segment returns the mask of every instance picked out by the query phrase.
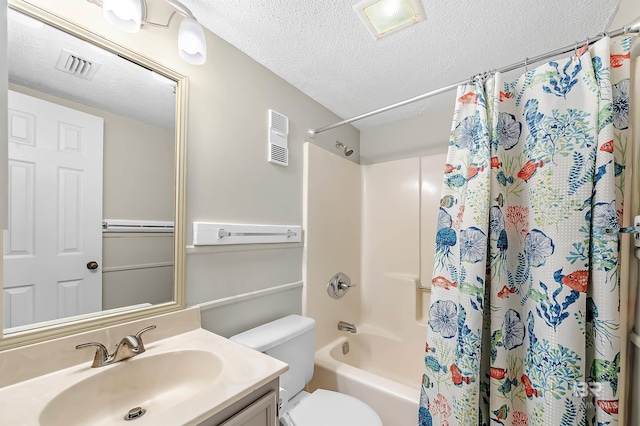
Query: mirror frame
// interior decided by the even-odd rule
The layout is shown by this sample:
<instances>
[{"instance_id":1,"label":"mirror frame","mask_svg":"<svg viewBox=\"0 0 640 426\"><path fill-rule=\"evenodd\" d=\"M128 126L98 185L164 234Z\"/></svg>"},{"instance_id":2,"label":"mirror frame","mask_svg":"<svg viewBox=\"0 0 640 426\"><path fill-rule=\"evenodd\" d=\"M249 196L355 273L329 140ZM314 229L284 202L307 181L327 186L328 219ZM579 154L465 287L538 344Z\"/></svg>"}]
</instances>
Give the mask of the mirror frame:
<instances>
[{"instance_id":1,"label":"mirror frame","mask_svg":"<svg viewBox=\"0 0 640 426\"><path fill-rule=\"evenodd\" d=\"M0 351L65 336L179 310L185 309L185 263L186 165L187 135L187 115L189 82L187 77L156 62L152 59L133 51L87 29L39 7L17 0L8 0L8 8L24 14L120 56L138 65L156 72L176 82L175 149L174 172L174 301L131 310L104 311L101 313L81 315L79 319L72 319L68 322L57 322L48 326L45 321L44 326L5 335L0 314ZM3 280L2 255L0 257L0 284ZM0 303L2 303L2 292L0 292ZM0 229L0 239L4 234Z\"/></svg>"}]
</instances>

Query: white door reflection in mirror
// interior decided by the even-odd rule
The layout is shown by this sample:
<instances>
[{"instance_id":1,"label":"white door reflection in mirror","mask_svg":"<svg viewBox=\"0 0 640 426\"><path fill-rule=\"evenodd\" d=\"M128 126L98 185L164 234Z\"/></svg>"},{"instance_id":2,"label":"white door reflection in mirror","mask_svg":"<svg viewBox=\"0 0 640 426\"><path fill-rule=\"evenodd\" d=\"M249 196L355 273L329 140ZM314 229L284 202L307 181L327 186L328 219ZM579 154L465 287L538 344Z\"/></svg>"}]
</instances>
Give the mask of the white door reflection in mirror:
<instances>
[{"instance_id":1,"label":"white door reflection in mirror","mask_svg":"<svg viewBox=\"0 0 640 426\"><path fill-rule=\"evenodd\" d=\"M102 195L103 119L78 111L19 93L9 91L9 229L4 234L4 292L3 315L4 327L15 327L102 310L101 266L102 262ZM89 262L97 262L98 268L90 269Z\"/></svg>"}]
</instances>

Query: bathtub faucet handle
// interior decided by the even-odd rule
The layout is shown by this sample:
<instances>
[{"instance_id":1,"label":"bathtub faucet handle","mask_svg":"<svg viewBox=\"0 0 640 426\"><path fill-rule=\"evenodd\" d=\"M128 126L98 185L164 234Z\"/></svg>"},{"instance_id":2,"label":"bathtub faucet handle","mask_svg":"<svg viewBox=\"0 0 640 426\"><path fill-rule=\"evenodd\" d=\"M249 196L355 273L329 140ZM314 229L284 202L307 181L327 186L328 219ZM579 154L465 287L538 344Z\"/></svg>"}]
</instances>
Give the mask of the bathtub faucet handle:
<instances>
[{"instance_id":1,"label":"bathtub faucet handle","mask_svg":"<svg viewBox=\"0 0 640 426\"><path fill-rule=\"evenodd\" d=\"M334 299L338 299L344 295L351 287L356 287L356 285L351 283L351 279L345 274L341 272L339 272L332 277L328 284L327 289L328 294Z\"/></svg>"},{"instance_id":2,"label":"bathtub faucet handle","mask_svg":"<svg viewBox=\"0 0 640 426\"><path fill-rule=\"evenodd\" d=\"M339 280L338 283L338 288L341 290L346 290L353 287L355 287L358 285L350 283L350 280L342 281Z\"/></svg>"}]
</instances>

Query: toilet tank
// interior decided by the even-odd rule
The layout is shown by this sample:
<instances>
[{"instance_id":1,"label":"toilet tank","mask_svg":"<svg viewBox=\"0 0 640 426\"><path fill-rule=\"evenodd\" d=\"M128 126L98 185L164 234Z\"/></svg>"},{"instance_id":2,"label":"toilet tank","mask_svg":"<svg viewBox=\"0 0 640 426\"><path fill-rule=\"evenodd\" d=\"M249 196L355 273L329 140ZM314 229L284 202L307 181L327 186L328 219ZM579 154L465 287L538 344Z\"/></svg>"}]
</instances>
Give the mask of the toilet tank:
<instances>
[{"instance_id":1,"label":"toilet tank","mask_svg":"<svg viewBox=\"0 0 640 426\"><path fill-rule=\"evenodd\" d=\"M230 340L267 354L288 364L290 369L280 377L280 387L284 389L283 399L290 399L304 388L313 376L315 347L315 319L296 315L290 315L262 325L231 337Z\"/></svg>"}]
</instances>

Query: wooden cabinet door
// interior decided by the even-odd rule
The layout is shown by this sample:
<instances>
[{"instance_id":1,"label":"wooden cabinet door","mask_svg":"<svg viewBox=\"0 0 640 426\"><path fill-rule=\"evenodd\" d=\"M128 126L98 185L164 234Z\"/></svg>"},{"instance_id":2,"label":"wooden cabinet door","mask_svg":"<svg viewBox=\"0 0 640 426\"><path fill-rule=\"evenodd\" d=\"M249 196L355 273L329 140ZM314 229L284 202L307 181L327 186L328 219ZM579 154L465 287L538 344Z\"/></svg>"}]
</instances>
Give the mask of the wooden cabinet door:
<instances>
[{"instance_id":1,"label":"wooden cabinet door","mask_svg":"<svg viewBox=\"0 0 640 426\"><path fill-rule=\"evenodd\" d=\"M220 425L221 426L278 426L276 414L276 392L272 391L267 394L250 405Z\"/></svg>"}]
</instances>

